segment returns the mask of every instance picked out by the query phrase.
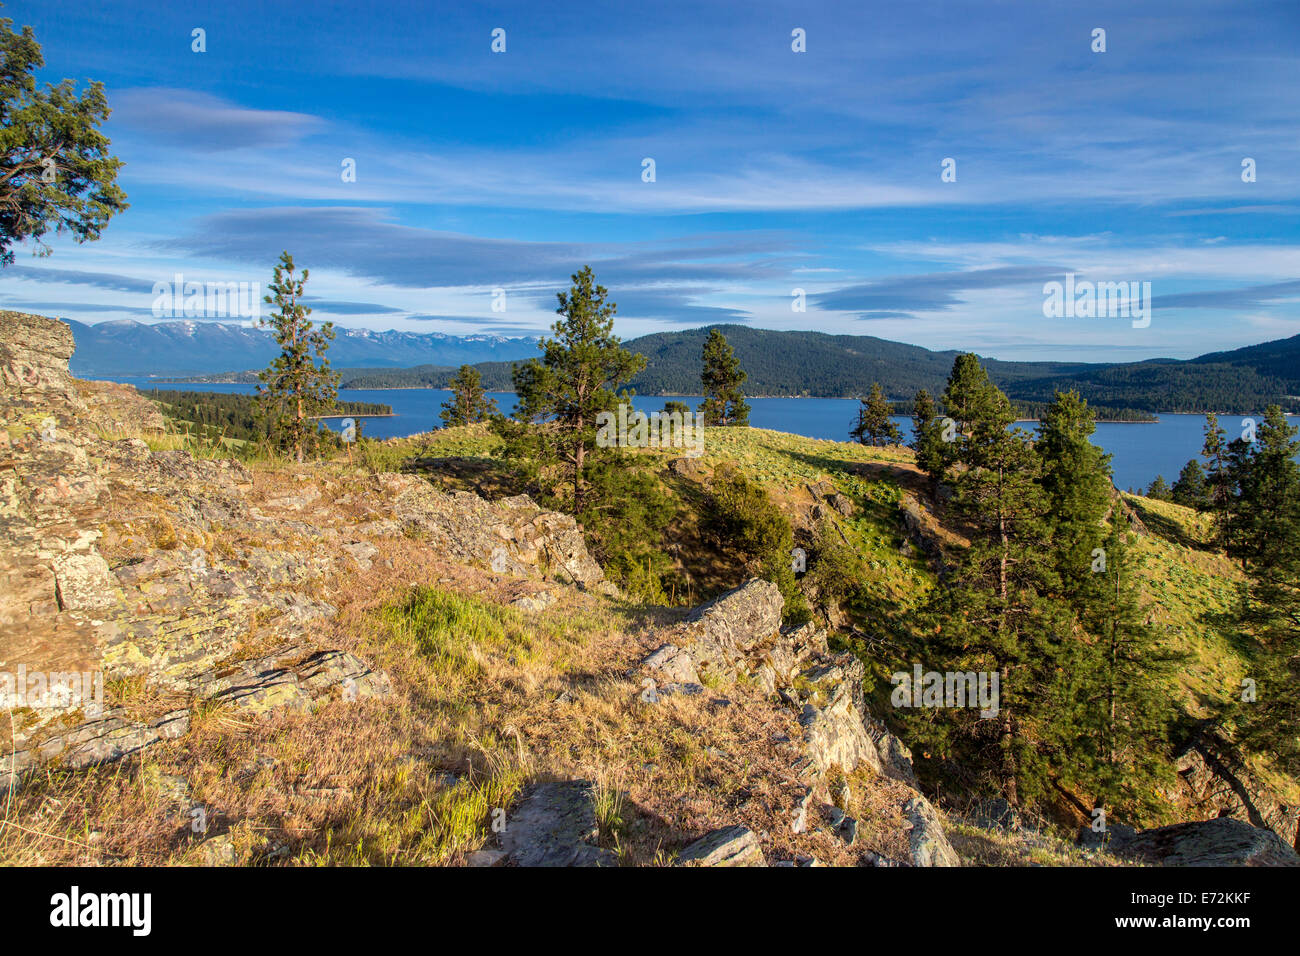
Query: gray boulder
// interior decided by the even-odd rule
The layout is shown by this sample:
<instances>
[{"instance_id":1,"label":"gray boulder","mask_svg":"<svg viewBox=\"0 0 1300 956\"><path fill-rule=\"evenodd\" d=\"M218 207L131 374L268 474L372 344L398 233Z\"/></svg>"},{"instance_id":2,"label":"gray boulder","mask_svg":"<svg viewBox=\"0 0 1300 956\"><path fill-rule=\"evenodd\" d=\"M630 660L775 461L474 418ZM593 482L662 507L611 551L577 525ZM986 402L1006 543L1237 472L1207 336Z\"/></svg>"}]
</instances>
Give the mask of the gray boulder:
<instances>
[{"instance_id":1,"label":"gray boulder","mask_svg":"<svg viewBox=\"0 0 1300 956\"><path fill-rule=\"evenodd\" d=\"M919 867L955 867L961 865L960 859L947 839L937 812L925 797L918 795L911 798L903 807L904 815L912 825L908 835L912 864Z\"/></svg>"},{"instance_id":2,"label":"gray boulder","mask_svg":"<svg viewBox=\"0 0 1300 956\"><path fill-rule=\"evenodd\" d=\"M729 679L734 678L738 670L749 670L746 655L760 642L779 632L783 600L776 584L752 578L742 585L695 609L685 623L679 627L673 637L672 643L688 652L696 667Z\"/></svg>"},{"instance_id":3,"label":"gray boulder","mask_svg":"<svg viewBox=\"0 0 1300 956\"><path fill-rule=\"evenodd\" d=\"M1300 866L1300 856L1271 830L1254 827L1243 821L1225 817L1206 821L1180 824L1142 831L1125 843L1118 851L1124 855L1147 862L1170 866Z\"/></svg>"},{"instance_id":4,"label":"gray boulder","mask_svg":"<svg viewBox=\"0 0 1300 956\"><path fill-rule=\"evenodd\" d=\"M679 866L728 867L744 867L765 866L766 862L757 838L754 832L743 826L730 826L710 832L681 851L674 862Z\"/></svg>"}]
</instances>

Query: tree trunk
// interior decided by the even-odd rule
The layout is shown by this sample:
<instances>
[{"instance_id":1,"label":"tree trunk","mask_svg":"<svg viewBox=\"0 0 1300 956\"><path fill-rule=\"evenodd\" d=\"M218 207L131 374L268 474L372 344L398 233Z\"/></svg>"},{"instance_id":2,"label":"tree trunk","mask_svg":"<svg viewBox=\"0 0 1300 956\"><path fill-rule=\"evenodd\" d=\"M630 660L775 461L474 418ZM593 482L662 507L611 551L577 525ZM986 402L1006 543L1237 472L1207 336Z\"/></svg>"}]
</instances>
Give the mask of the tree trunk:
<instances>
[{"instance_id":1,"label":"tree trunk","mask_svg":"<svg viewBox=\"0 0 1300 956\"><path fill-rule=\"evenodd\" d=\"M582 503L582 494L581 485L583 469L585 458L585 443L582 437L583 418L580 414L577 421L578 435L575 457L574 486L574 511L575 517L581 513Z\"/></svg>"},{"instance_id":2,"label":"tree trunk","mask_svg":"<svg viewBox=\"0 0 1300 956\"><path fill-rule=\"evenodd\" d=\"M1014 809L1019 809L1017 771L1013 748L1014 734L1010 709L1004 709L1002 723L1000 745L1002 752L1002 764L1001 771L1003 795L1010 807ZM1003 677L1005 682L1008 671L1004 668Z\"/></svg>"}]
</instances>

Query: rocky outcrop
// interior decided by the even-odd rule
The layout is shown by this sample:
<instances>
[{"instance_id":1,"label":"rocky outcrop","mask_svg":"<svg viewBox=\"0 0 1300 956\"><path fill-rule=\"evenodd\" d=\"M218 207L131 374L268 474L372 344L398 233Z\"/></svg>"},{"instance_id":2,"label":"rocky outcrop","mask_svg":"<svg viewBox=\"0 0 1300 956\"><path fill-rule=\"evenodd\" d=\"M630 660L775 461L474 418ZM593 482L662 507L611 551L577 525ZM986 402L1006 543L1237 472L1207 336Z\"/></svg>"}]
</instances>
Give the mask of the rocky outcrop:
<instances>
[{"instance_id":1,"label":"rocky outcrop","mask_svg":"<svg viewBox=\"0 0 1300 956\"><path fill-rule=\"evenodd\" d=\"M40 316L0 310L0 388L10 396L36 391L61 390L70 388L72 380L68 372L68 362L76 348L71 328L65 323L50 320Z\"/></svg>"},{"instance_id":2,"label":"rocky outcrop","mask_svg":"<svg viewBox=\"0 0 1300 956\"><path fill-rule=\"evenodd\" d=\"M571 515L544 511L525 494L492 502L466 492L443 493L420 476L388 473L376 476L377 489L391 505L394 522L400 523L401 530L426 541L438 551L456 559L485 566L499 574L545 573L559 581L608 591L603 572L587 550L580 530Z\"/></svg>"},{"instance_id":3,"label":"rocky outcrop","mask_svg":"<svg viewBox=\"0 0 1300 956\"><path fill-rule=\"evenodd\" d=\"M687 653L697 670L703 674L712 674L722 679L733 680L739 672L747 672L750 653L758 643L778 633L780 628L783 599L775 583L752 579L739 587L695 609L686 622L671 632L669 642Z\"/></svg>"},{"instance_id":4,"label":"rocky outcrop","mask_svg":"<svg viewBox=\"0 0 1300 956\"><path fill-rule=\"evenodd\" d=\"M1254 827L1242 821L1225 817L1207 821L1179 824L1143 831L1125 841L1117 850L1122 855L1146 862L1172 866L1300 866L1300 856L1271 830Z\"/></svg>"},{"instance_id":5,"label":"rocky outcrop","mask_svg":"<svg viewBox=\"0 0 1300 956\"><path fill-rule=\"evenodd\" d=\"M938 813L925 797L917 794L904 805L903 811L911 826L908 836L912 865L922 867L953 867L961 865L960 859L947 839Z\"/></svg>"},{"instance_id":6,"label":"rocky outcrop","mask_svg":"<svg viewBox=\"0 0 1300 956\"><path fill-rule=\"evenodd\" d=\"M612 852L597 845L599 830L594 801L594 786L588 781L565 781L537 785L507 817L505 829L501 834L501 845L509 860L516 865L538 867L617 866L617 859Z\"/></svg>"},{"instance_id":7,"label":"rocky outcrop","mask_svg":"<svg viewBox=\"0 0 1300 956\"><path fill-rule=\"evenodd\" d=\"M353 702L389 693L388 679L355 656L325 643L336 611L329 594L382 560L385 538L421 541L430 553L495 572L609 590L572 517L543 511L525 496L492 503L469 493L444 494L420 476L389 474L353 479L370 487L344 492L333 479L312 473L257 475L237 461L197 459L185 451L153 450L165 423L156 406L127 386L76 381L67 372L74 339L67 324L35 316L0 311L0 697L18 674L95 675L99 689L127 679L188 702L215 701L253 717L281 710L305 712L322 700ZM29 688L12 688L5 703L21 715L0 768L0 787L17 781L25 771L49 759L74 768L114 761L187 731L187 709L159 719L134 719L112 701L31 699ZM556 599L543 589L520 605L541 613Z\"/></svg>"},{"instance_id":8,"label":"rocky outcrop","mask_svg":"<svg viewBox=\"0 0 1300 956\"><path fill-rule=\"evenodd\" d=\"M905 549L917 548L936 569L942 569L944 561L943 548L935 519L911 494L904 493L899 503L899 515L906 533Z\"/></svg>"},{"instance_id":9,"label":"rocky outcrop","mask_svg":"<svg viewBox=\"0 0 1300 956\"><path fill-rule=\"evenodd\" d=\"M855 511L855 505L849 497L841 493L830 480L824 479L816 483L806 483L805 488L813 502L809 515L813 523L828 519L832 514L844 517L851 517Z\"/></svg>"},{"instance_id":10,"label":"rocky outcrop","mask_svg":"<svg viewBox=\"0 0 1300 956\"><path fill-rule=\"evenodd\" d=\"M752 676L768 693L779 693L798 710L810 767L822 777L835 766L849 773L864 763L881 773L882 763L864 717L866 710L862 695L862 665L849 653L829 654L825 632L810 624L781 631L783 600L775 583L753 579L696 609L683 624L669 632L670 639L641 662L642 670L654 678L685 684L697 684L700 673L731 681L741 674Z\"/></svg>"},{"instance_id":11,"label":"rocky outcrop","mask_svg":"<svg viewBox=\"0 0 1300 956\"><path fill-rule=\"evenodd\" d=\"M849 682L840 680L832 684L820 694L814 690L813 698L805 702L799 717L809 758L817 773L823 776L836 766L850 773L863 763L878 773L882 770L880 758L863 721L863 716L854 701L853 687ZM824 666L804 672L809 685L816 687L819 675L836 665Z\"/></svg>"},{"instance_id":12,"label":"rocky outcrop","mask_svg":"<svg viewBox=\"0 0 1300 956\"><path fill-rule=\"evenodd\" d=\"M675 683L699 684L700 679L691 656L674 645L667 643L662 645L643 661L642 667L657 679Z\"/></svg>"},{"instance_id":13,"label":"rocky outcrop","mask_svg":"<svg viewBox=\"0 0 1300 956\"><path fill-rule=\"evenodd\" d=\"M904 784L906 796L898 808L909 825L910 863L915 866L957 866L961 862L945 835L941 815L918 791L909 749L868 713L863 691L864 667L852 653L830 651L826 632L812 623L781 630L782 597L774 584L754 579L700 607L682 624L666 632L667 640L641 661L640 670L653 681L674 681L656 689L661 696L667 687L696 687L697 673L725 680L749 677L773 699L796 712L802 733L801 756L791 769L802 782L789 825L793 834L807 833L818 815L816 798L833 774L848 774L865 767L877 775ZM824 810L832 832L849 845L857 841L858 821L839 807L829 805ZM711 838L726 842L722 835L709 834ZM713 846L705 842L698 850Z\"/></svg>"},{"instance_id":14,"label":"rocky outcrop","mask_svg":"<svg viewBox=\"0 0 1300 956\"><path fill-rule=\"evenodd\" d=\"M809 623L786 632L778 632L756 647L753 655L758 663L754 675L759 684L770 694L775 693L778 687L787 687L794 681L805 664L812 658L826 655L828 651L826 632Z\"/></svg>"},{"instance_id":15,"label":"rocky outcrop","mask_svg":"<svg viewBox=\"0 0 1300 956\"><path fill-rule=\"evenodd\" d=\"M115 761L143 750L155 744L180 737L189 731L191 714L186 710L173 711L154 721L142 722L129 720L121 709L113 709L98 719L88 720L71 730L46 735L38 745L20 748L0 756L0 789L6 790L20 782L25 771L45 761L56 760L59 766L65 769L79 770Z\"/></svg>"},{"instance_id":16,"label":"rocky outcrop","mask_svg":"<svg viewBox=\"0 0 1300 956\"><path fill-rule=\"evenodd\" d=\"M1300 807L1296 807L1261 785L1241 766L1227 767L1215 754L1221 750L1207 742L1197 742L1179 755L1176 765L1180 784L1170 795L1173 802L1183 805L1190 813L1202 818L1227 816L1247 822L1256 827L1268 827L1293 847L1300 838Z\"/></svg>"}]
</instances>

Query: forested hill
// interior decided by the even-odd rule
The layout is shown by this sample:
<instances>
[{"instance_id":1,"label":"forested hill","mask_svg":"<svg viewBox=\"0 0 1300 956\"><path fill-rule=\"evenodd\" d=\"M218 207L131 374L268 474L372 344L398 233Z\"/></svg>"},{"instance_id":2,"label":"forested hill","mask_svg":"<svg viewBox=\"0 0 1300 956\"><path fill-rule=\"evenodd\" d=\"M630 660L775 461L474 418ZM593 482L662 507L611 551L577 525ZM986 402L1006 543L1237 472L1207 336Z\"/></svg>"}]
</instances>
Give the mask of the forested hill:
<instances>
[{"instance_id":1,"label":"forested hill","mask_svg":"<svg viewBox=\"0 0 1300 956\"><path fill-rule=\"evenodd\" d=\"M1287 396L1300 395L1300 335L1287 339L1182 361L1163 359L1121 364L983 361L992 380L1013 398L1025 403L1049 401L1055 389L1076 388L1093 406L1151 411L1248 413L1275 402L1294 411L1300 402ZM749 376L745 392L753 396L855 397L865 394L873 381L878 381L890 398L909 400L920 387L939 395L958 351L936 351L873 337L756 329L737 325L720 326ZM625 346L647 357L647 369L632 383L639 395L699 394L700 355L709 328L651 334L625 342ZM358 388L445 386L455 369L429 365L406 369L353 369L345 372L344 386ZM477 365L489 390L510 391L512 362L490 362Z\"/></svg>"}]
</instances>

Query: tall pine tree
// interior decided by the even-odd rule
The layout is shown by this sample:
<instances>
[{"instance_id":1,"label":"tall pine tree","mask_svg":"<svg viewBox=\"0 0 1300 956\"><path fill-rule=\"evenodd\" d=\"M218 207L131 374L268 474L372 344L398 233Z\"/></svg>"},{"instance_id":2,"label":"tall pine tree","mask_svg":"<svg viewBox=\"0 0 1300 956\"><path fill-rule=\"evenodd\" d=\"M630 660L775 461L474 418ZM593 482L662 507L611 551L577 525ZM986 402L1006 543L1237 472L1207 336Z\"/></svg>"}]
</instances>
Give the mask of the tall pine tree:
<instances>
[{"instance_id":1,"label":"tall pine tree","mask_svg":"<svg viewBox=\"0 0 1300 956\"><path fill-rule=\"evenodd\" d=\"M320 430L315 416L330 413L336 406L339 374L331 371L326 353L334 335L332 323L327 322L316 328L308 317L312 310L301 303L309 273L305 268L297 277L292 256L285 250L274 269L270 292L263 300L277 308L263 324L269 324L281 353L259 376L261 382L257 394L260 415L267 427L270 439L281 447L291 449L296 461L302 463L306 452L314 449Z\"/></svg>"},{"instance_id":2,"label":"tall pine tree","mask_svg":"<svg viewBox=\"0 0 1300 956\"><path fill-rule=\"evenodd\" d=\"M878 382L872 382L869 398L860 400L857 421L849 436L861 444L873 446L884 446L901 443L902 439L901 431L892 420L893 410Z\"/></svg>"},{"instance_id":3,"label":"tall pine tree","mask_svg":"<svg viewBox=\"0 0 1300 956\"><path fill-rule=\"evenodd\" d=\"M1208 413L1206 417L1205 436L1201 454L1206 462L1206 478L1208 506L1216 521L1216 533L1221 537L1232 493L1228 468L1226 436L1215 413Z\"/></svg>"},{"instance_id":4,"label":"tall pine tree","mask_svg":"<svg viewBox=\"0 0 1300 956\"><path fill-rule=\"evenodd\" d=\"M916 394L914 402L912 447L915 452L917 465L928 476L931 496L936 498L946 463L943 434L944 430L943 420L939 416L935 401L927 390L921 389Z\"/></svg>"},{"instance_id":5,"label":"tall pine tree","mask_svg":"<svg viewBox=\"0 0 1300 956\"><path fill-rule=\"evenodd\" d=\"M448 384L453 396L443 404L440 415L445 427L454 427L485 421L498 411L495 400L488 398L482 385L481 376L478 370L469 365L461 365L456 377Z\"/></svg>"},{"instance_id":6,"label":"tall pine tree","mask_svg":"<svg viewBox=\"0 0 1300 956\"><path fill-rule=\"evenodd\" d=\"M1068 736L1059 740L1061 782L1091 797L1092 805L1132 819L1152 813L1160 806L1159 788L1172 780L1171 729L1177 715L1174 667L1182 658L1163 647L1163 634L1149 622L1149 612L1141 606L1137 556L1130 547L1120 522L1114 521L1102 543L1103 559L1093 565L1098 586L1091 603L1080 611L1079 624L1088 633L1074 648L1072 667L1076 670L1069 699L1061 703L1075 712L1057 726L1069 728Z\"/></svg>"},{"instance_id":7,"label":"tall pine tree","mask_svg":"<svg viewBox=\"0 0 1300 956\"><path fill-rule=\"evenodd\" d=\"M1253 442L1238 440L1230 445L1229 468L1237 495L1228 512L1228 537L1232 554L1240 559L1249 578L1237 612L1240 624L1255 645L1250 677L1256 682L1254 700L1244 699L1238 704L1237 737L1241 749L1269 760L1286 773L1300 774L1300 492L1300 469L1295 460L1300 451L1296 428L1290 425L1279 406L1269 406Z\"/></svg>"},{"instance_id":8,"label":"tall pine tree","mask_svg":"<svg viewBox=\"0 0 1300 956\"><path fill-rule=\"evenodd\" d=\"M742 387L747 378L724 335L717 329L711 329L705 342L702 353L702 381L704 400L700 407L705 425L748 425L750 408L745 401Z\"/></svg>"},{"instance_id":9,"label":"tall pine tree","mask_svg":"<svg viewBox=\"0 0 1300 956\"><path fill-rule=\"evenodd\" d=\"M943 400L959 429L944 480L954 488L950 506L954 518L968 530L970 544L960 556L930 610L936 632L927 645L946 654L945 667L951 671L998 672L1000 684L999 712L987 720L970 710L946 711L953 747L962 750L968 762L988 773L995 787L1013 808L1042 795L1049 781L1041 742L1054 736L1051 726L1061 715L1053 701L1060 657L1068 650L1069 615L1059 604L1041 596L1044 569L1048 567L1047 497L1038 481L1041 464L1025 431L1011 428L1015 415L1005 395L991 384L975 356L958 357Z\"/></svg>"},{"instance_id":10,"label":"tall pine tree","mask_svg":"<svg viewBox=\"0 0 1300 956\"><path fill-rule=\"evenodd\" d=\"M547 429L527 431L505 428L507 438L541 471L552 460L563 470L570 491L568 503L574 513L581 515L586 506L590 459L609 451L596 445L596 418L601 412L614 410L619 401L631 402L631 392L618 391L645 367L645 357L625 350L612 330L617 305L607 299L608 291L597 283L589 265L573 275L570 291L558 293L557 313L564 317L552 326L553 337L538 342L543 358L514 366L513 381L518 400L515 415L520 422L547 424Z\"/></svg>"},{"instance_id":11,"label":"tall pine tree","mask_svg":"<svg viewBox=\"0 0 1300 956\"><path fill-rule=\"evenodd\" d=\"M1041 421L1035 449L1041 464L1041 483L1048 502L1047 520L1050 530L1055 569L1063 596L1078 610L1094 599L1096 580L1093 568L1105 530L1103 522L1112 505L1109 456L1090 442L1096 424L1087 403L1076 391L1056 392Z\"/></svg>"}]
</instances>

